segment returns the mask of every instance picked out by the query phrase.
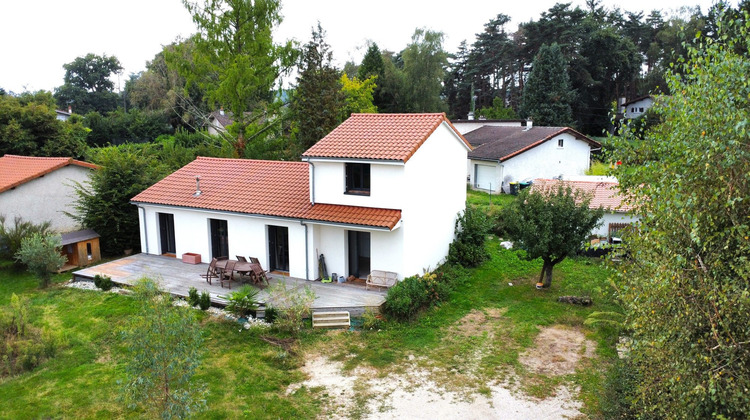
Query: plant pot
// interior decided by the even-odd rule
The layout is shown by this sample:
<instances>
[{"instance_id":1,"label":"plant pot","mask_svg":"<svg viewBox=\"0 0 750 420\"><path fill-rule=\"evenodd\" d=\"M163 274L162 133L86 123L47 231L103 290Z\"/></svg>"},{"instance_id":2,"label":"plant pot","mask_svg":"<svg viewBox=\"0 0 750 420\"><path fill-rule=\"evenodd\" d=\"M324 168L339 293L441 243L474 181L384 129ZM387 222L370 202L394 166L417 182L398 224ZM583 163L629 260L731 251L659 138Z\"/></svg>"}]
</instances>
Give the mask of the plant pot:
<instances>
[{"instance_id":1,"label":"plant pot","mask_svg":"<svg viewBox=\"0 0 750 420\"><path fill-rule=\"evenodd\" d=\"M183 263L192 264L200 264L201 262L201 255L196 253L185 253L183 254L182 255L182 259Z\"/></svg>"}]
</instances>

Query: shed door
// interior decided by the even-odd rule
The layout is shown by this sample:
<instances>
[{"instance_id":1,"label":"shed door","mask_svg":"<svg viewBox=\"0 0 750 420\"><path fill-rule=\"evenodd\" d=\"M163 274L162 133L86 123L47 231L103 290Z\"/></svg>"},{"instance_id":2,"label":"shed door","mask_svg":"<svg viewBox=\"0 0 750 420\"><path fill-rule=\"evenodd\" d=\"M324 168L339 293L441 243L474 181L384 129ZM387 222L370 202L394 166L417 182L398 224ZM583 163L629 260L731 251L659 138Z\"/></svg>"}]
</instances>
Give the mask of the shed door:
<instances>
[{"instance_id":1,"label":"shed door","mask_svg":"<svg viewBox=\"0 0 750 420\"><path fill-rule=\"evenodd\" d=\"M475 167L475 188L487 190L497 190L499 186L494 178L495 176L495 166L485 165L481 165L477 164Z\"/></svg>"}]
</instances>

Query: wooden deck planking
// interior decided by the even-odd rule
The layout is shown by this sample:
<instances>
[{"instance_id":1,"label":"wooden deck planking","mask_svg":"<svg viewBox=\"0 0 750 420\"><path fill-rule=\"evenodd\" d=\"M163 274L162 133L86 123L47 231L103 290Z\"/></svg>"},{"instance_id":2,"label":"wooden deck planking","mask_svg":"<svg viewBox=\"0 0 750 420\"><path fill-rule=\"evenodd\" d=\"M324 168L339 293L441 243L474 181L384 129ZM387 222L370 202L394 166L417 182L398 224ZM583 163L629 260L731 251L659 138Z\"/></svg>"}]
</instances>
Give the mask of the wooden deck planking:
<instances>
[{"instance_id":1,"label":"wooden deck planking","mask_svg":"<svg viewBox=\"0 0 750 420\"><path fill-rule=\"evenodd\" d=\"M98 274L110 276L116 284L134 285L141 278L148 277L157 281L162 289L176 296L186 297L190 288L194 287L200 292L204 290L208 292L213 303L224 306L227 300L222 297L231 292L230 288L221 288L217 279L210 286L200 275L206 273L208 264L187 264L176 258L146 254L136 254L117 260L72 272L74 280L91 279ZM300 291L307 285L315 292L316 298L313 304L313 310L346 310L351 312L353 316L358 316L368 309L378 312L385 299L386 292L381 290L365 290L364 285L330 283L326 284L269 273L269 283L273 284L282 281L288 286ZM263 285L258 297L264 304L268 299L267 285ZM232 291L240 287L240 282L232 282Z\"/></svg>"}]
</instances>

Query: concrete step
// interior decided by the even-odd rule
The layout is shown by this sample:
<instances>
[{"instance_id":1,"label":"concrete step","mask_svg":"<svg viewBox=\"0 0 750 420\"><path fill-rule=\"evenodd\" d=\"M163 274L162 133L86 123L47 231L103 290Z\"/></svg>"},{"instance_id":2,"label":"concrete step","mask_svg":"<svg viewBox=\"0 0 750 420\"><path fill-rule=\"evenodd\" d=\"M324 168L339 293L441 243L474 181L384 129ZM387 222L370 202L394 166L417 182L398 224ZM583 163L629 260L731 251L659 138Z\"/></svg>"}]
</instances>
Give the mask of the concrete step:
<instances>
[{"instance_id":1,"label":"concrete step","mask_svg":"<svg viewBox=\"0 0 750 420\"><path fill-rule=\"evenodd\" d=\"M338 312L314 312L312 315L312 320L313 328L331 328L342 327L347 328L351 326L350 313L345 311L340 311Z\"/></svg>"}]
</instances>

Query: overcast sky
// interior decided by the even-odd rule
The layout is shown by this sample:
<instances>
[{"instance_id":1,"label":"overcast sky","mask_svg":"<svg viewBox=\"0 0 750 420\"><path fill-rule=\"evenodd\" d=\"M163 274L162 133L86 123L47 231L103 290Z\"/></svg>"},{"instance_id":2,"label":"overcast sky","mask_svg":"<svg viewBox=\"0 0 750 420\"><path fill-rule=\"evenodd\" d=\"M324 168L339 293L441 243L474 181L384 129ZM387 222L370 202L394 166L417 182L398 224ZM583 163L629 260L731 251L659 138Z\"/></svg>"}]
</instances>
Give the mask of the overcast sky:
<instances>
[{"instance_id":1,"label":"overcast sky","mask_svg":"<svg viewBox=\"0 0 750 420\"><path fill-rule=\"evenodd\" d=\"M51 90L63 83L64 70L62 65L88 53L115 55L124 68L120 81L123 85L126 75L144 70L147 62L166 45L181 37L186 37L195 32L195 27L180 0L130 0L123 2L103 0L10 0L0 5L0 87L13 92ZM421 27L443 32L445 36L444 48L449 52L455 52L459 43L464 40L471 44L476 33L481 32L484 24L501 12L513 18L509 30L514 30L519 23L537 19L558 1L461 0L457 1L427 0L380 0L369 2L358 2L335 0L281 0L284 20L275 33L276 40L296 39L302 44L309 40L312 27L320 20L338 66L349 60L361 62L367 40L375 41L382 50L400 51L408 44L415 28ZM647 15L654 7L668 13L684 6L699 7L705 12L714 0L630 0L626 2L603 0L603 6L610 8L618 6L625 11L644 11ZM569 0L575 5L585 6L585 0Z\"/></svg>"}]
</instances>

